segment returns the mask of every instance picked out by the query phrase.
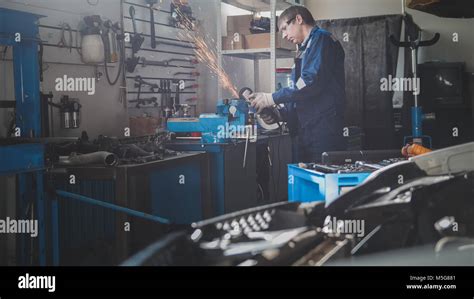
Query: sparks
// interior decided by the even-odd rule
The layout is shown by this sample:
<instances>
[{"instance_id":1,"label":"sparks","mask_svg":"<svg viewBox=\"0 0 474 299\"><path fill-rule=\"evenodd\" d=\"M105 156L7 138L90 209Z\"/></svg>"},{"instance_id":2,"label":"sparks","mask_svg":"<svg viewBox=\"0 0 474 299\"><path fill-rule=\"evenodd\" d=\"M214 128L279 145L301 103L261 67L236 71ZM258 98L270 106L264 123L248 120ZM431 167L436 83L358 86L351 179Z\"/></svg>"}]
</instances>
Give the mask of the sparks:
<instances>
[{"instance_id":1,"label":"sparks","mask_svg":"<svg viewBox=\"0 0 474 299\"><path fill-rule=\"evenodd\" d=\"M239 96L236 86L232 82L231 78L225 71L222 66L219 66L218 61L217 50L210 47L203 36L194 31L192 22L185 16L181 14L181 16L185 19L183 31L179 33L179 39L185 41L190 41L194 42L195 46L194 52L198 61L206 65L210 70L210 71L216 75L223 88L227 90L231 93L233 97L238 98ZM215 43L215 39L207 37L208 39Z\"/></svg>"}]
</instances>

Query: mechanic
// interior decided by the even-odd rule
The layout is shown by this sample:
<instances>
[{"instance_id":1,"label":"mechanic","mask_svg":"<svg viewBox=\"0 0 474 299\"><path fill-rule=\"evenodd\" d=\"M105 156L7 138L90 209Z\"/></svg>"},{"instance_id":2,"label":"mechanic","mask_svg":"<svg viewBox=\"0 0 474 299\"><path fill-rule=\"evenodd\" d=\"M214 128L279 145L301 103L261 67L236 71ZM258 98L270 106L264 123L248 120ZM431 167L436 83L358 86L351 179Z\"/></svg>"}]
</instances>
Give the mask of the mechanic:
<instances>
[{"instance_id":1,"label":"mechanic","mask_svg":"<svg viewBox=\"0 0 474 299\"><path fill-rule=\"evenodd\" d=\"M298 49L292 74L292 83L290 87L281 89L273 94L257 92L249 96L252 104L265 122L269 125L282 122L287 122L293 141L293 162L320 162L322 153L332 151L342 151L346 149L343 129L344 125L345 96L345 72L344 65L345 53L340 43L328 32L318 27L312 15L307 8L300 6L292 6L283 12L279 19L278 26L282 36L291 42L298 45Z\"/></svg>"}]
</instances>

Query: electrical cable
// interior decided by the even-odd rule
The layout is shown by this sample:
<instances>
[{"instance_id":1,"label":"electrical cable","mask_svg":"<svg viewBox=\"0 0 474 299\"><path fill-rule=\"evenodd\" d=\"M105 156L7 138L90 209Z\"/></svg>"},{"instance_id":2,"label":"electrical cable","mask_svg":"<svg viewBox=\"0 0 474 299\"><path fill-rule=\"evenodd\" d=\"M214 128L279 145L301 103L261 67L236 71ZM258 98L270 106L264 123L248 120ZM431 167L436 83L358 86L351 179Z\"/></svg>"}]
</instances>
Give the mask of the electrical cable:
<instances>
[{"instance_id":1,"label":"electrical cable","mask_svg":"<svg viewBox=\"0 0 474 299\"><path fill-rule=\"evenodd\" d=\"M107 59L108 59L107 55L104 55L104 58L105 72L107 80L110 85L116 85L121 75L124 63L124 59L123 46L124 39L123 35L117 35L118 51L120 56L119 63L119 69L117 73L116 78L112 81L110 78ZM104 43L105 47L103 48L106 50L108 49L108 45L105 44L109 44L104 42Z\"/></svg>"},{"instance_id":2,"label":"electrical cable","mask_svg":"<svg viewBox=\"0 0 474 299\"><path fill-rule=\"evenodd\" d=\"M117 85L116 84L120 78L121 72L122 74L123 59L123 55L122 50L119 50L121 58L120 59L119 65L119 69L117 73L116 78L112 81L110 78L108 67L107 59L107 55L104 55L104 61L106 78L109 84L113 86L113 85Z\"/></svg>"}]
</instances>

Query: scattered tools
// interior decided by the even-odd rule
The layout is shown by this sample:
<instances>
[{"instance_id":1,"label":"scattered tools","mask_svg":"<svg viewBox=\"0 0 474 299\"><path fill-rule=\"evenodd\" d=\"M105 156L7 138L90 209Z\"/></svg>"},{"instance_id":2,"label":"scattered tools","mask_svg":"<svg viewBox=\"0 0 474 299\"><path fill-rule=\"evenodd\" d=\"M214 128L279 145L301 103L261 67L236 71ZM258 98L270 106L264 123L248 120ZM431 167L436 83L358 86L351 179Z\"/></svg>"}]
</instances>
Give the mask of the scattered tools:
<instances>
[{"instance_id":1,"label":"scattered tools","mask_svg":"<svg viewBox=\"0 0 474 299\"><path fill-rule=\"evenodd\" d=\"M134 34L131 39L131 42L133 55L137 53L140 49L144 41L144 39L137 31L136 21L135 16L135 8L134 6L130 6L129 11L130 16L132 20L133 26Z\"/></svg>"},{"instance_id":2,"label":"scattered tools","mask_svg":"<svg viewBox=\"0 0 474 299\"><path fill-rule=\"evenodd\" d=\"M155 49L157 45L156 40L155 24L154 15L154 11L153 7L157 2L157 0L146 0L147 4L148 3L150 10L150 22L151 28L150 32L151 36L151 48L154 49Z\"/></svg>"}]
</instances>

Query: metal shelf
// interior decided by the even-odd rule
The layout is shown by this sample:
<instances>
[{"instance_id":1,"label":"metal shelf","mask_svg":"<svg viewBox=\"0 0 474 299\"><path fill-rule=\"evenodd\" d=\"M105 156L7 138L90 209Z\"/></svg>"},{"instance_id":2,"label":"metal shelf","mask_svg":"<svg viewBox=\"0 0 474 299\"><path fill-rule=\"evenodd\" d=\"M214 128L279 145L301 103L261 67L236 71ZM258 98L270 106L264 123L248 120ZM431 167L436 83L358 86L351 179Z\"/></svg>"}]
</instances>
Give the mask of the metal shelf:
<instances>
[{"instance_id":1,"label":"metal shelf","mask_svg":"<svg viewBox=\"0 0 474 299\"><path fill-rule=\"evenodd\" d=\"M260 75L259 60L264 59L268 59L270 63L269 75L271 84L270 88L273 93L276 89L276 64L277 58L291 57L290 55L291 51L286 51L282 52L276 49L276 12L278 7L283 4L288 5L286 1L280 0L221 0L217 2L216 8L217 18L216 22L217 30L217 41L218 63L219 67L223 67L223 57L237 57L252 60L254 61L254 90L260 90L260 84L259 79ZM270 11L270 17L271 21L270 28L270 41L269 48L259 49L233 50L223 50L222 47L221 37L223 36L221 14L222 16L222 3L226 3L231 5L251 11L262 11L260 10ZM222 87L219 82L218 91L218 97L222 99Z\"/></svg>"},{"instance_id":2,"label":"metal shelf","mask_svg":"<svg viewBox=\"0 0 474 299\"><path fill-rule=\"evenodd\" d=\"M271 10L271 0L222 0L222 2L226 3L239 8L250 11L254 12L269 11ZM276 6L276 10L283 10L291 6L291 4L290 4L285 1L277 1Z\"/></svg>"},{"instance_id":3,"label":"metal shelf","mask_svg":"<svg viewBox=\"0 0 474 299\"><path fill-rule=\"evenodd\" d=\"M235 57L245 59L255 60L266 59L271 59L271 48L261 48L257 49L253 49L235 50L223 50L221 55ZM276 49L276 58L294 58L294 52L289 50L281 49Z\"/></svg>"}]
</instances>

